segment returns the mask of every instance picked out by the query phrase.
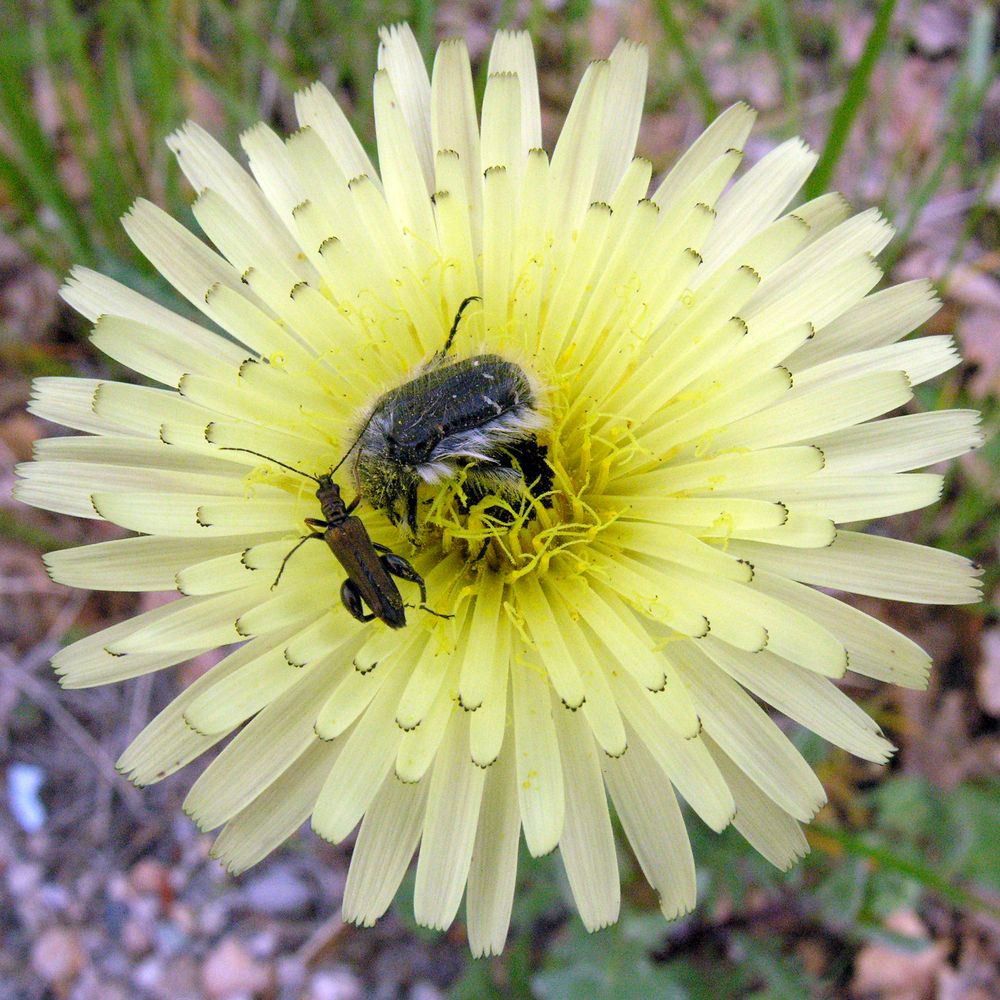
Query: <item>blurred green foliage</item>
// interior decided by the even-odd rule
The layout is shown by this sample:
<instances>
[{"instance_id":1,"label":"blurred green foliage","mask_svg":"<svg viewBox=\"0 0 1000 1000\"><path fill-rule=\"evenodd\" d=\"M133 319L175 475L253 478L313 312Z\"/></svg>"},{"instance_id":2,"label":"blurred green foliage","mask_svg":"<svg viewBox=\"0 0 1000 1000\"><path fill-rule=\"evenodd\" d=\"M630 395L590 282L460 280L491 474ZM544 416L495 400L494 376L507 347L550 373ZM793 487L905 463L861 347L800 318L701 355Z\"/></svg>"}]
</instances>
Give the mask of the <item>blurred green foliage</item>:
<instances>
[{"instance_id":1,"label":"blurred green foliage","mask_svg":"<svg viewBox=\"0 0 1000 1000\"><path fill-rule=\"evenodd\" d=\"M837 983L851 970L834 962L821 974L808 972L794 945L806 938L843 942L843 954L867 943L886 944L904 953L924 950L931 942L886 931L884 921L901 909L918 909L933 900L1000 918L1000 901L987 895L1000 892L1000 841L995 837L996 804L1000 799L1000 781L986 781L945 792L919 777L896 776L860 796L859 805L867 812L866 833L853 832L843 825L813 826L813 853L787 874L770 867L733 830L717 836L688 813L687 820L698 865L699 905L693 914L667 925L655 908L635 902L643 877L629 862L624 839L619 840L624 888L622 916L618 924L589 935L570 908L568 889L556 858L533 859L522 853L510 940L502 957L472 961L448 995L453 1000L562 1000L571 996L598 1000L801 1000L844 995ZM413 877L399 898L399 911L417 932L409 917Z\"/></svg>"}]
</instances>

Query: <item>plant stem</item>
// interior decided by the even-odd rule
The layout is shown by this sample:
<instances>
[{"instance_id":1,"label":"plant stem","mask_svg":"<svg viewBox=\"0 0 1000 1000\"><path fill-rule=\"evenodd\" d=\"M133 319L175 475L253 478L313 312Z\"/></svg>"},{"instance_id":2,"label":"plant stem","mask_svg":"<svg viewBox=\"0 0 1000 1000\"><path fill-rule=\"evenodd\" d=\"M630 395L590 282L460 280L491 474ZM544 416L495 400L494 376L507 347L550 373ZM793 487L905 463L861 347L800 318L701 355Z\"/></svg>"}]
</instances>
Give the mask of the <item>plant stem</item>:
<instances>
[{"instance_id":1,"label":"plant stem","mask_svg":"<svg viewBox=\"0 0 1000 1000\"><path fill-rule=\"evenodd\" d=\"M872 72L888 40L890 22L896 6L896 0L880 0L873 25L860 58L851 75L842 99L834 114L825 146L816 167L805 185L805 200L817 197L827 190L859 111L867 98Z\"/></svg>"}]
</instances>

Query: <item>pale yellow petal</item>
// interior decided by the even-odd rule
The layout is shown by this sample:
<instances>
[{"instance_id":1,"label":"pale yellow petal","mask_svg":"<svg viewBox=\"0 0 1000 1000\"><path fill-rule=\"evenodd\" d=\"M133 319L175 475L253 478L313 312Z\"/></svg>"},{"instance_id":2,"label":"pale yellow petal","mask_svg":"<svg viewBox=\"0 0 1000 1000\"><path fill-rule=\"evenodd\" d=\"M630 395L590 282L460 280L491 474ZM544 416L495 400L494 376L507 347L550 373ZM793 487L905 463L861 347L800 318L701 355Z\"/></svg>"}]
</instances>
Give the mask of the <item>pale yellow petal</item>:
<instances>
[{"instance_id":1,"label":"pale yellow petal","mask_svg":"<svg viewBox=\"0 0 1000 1000\"><path fill-rule=\"evenodd\" d=\"M661 910L668 919L673 919L693 909L696 901L695 867L686 829L669 778L637 735L629 733L629 753L618 759L604 758L601 763L608 789L624 831L648 882L659 896Z\"/></svg>"},{"instance_id":2,"label":"pale yellow petal","mask_svg":"<svg viewBox=\"0 0 1000 1000\"><path fill-rule=\"evenodd\" d=\"M466 917L470 948L474 956L500 954L506 941L514 897L520 829L517 783L511 737L497 760L486 772L476 836L468 878L466 905Z\"/></svg>"},{"instance_id":3,"label":"pale yellow petal","mask_svg":"<svg viewBox=\"0 0 1000 1000\"><path fill-rule=\"evenodd\" d=\"M767 797L743 770L735 764L711 738L706 735L705 742L732 791L737 804L737 810L734 825L753 847L779 869L786 870L808 853L809 846L798 822L771 799Z\"/></svg>"},{"instance_id":4,"label":"pale yellow petal","mask_svg":"<svg viewBox=\"0 0 1000 1000\"><path fill-rule=\"evenodd\" d=\"M421 834L429 781L406 785L390 774L382 784L366 812L353 851L342 903L344 920L371 927L388 908L411 861Z\"/></svg>"},{"instance_id":5,"label":"pale yellow petal","mask_svg":"<svg viewBox=\"0 0 1000 1000\"><path fill-rule=\"evenodd\" d=\"M556 848L562 833L565 807L564 783L546 675L533 660L519 657L512 667L513 710L519 804L526 843L533 857L543 855Z\"/></svg>"},{"instance_id":6,"label":"pale yellow petal","mask_svg":"<svg viewBox=\"0 0 1000 1000\"><path fill-rule=\"evenodd\" d=\"M587 723L579 714L566 710L562 705L552 705L566 786L566 807L565 822L559 845L572 893L585 927L592 932L618 920L620 890L615 846L597 752Z\"/></svg>"},{"instance_id":7,"label":"pale yellow petal","mask_svg":"<svg viewBox=\"0 0 1000 1000\"><path fill-rule=\"evenodd\" d=\"M339 751L339 747L327 745L317 739L292 765L246 807L226 824L212 846L211 856L221 862L231 874L239 874L259 862L288 839L308 818L321 786Z\"/></svg>"},{"instance_id":8,"label":"pale yellow petal","mask_svg":"<svg viewBox=\"0 0 1000 1000\"><path fill-rule=\"evenodd\" d=\"M470 868L480 812L485 773L468 758L468 716L457 708L452 715L445 737L438 751L430 780L414 892L414 915L419 924L443 930L451 924L460 904Z\"/></svg>"}]
</instances>

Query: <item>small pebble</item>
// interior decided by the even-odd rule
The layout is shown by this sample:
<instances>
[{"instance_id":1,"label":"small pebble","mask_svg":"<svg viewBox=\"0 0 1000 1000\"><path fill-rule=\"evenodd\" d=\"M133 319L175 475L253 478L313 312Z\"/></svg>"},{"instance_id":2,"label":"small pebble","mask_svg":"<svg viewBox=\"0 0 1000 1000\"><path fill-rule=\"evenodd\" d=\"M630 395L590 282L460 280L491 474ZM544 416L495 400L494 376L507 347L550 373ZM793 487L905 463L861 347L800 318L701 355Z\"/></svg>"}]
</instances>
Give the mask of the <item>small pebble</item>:
<instances>
[{"instance_id":1,"label":"small pebble","mask_svg":"<svg viewBox=\"0 0 1000 1000\"><path fill-rule=\"evenodd\" d=\"M133 888L140 893L159 894L169 887L170 881L169 873L165 866L155 859L145 858L136 863L129 872L129 879Z\"/></svg>"},{"instance_id":2,"label":"small pebble","mask_svg":"<svg viewBox=\"0 0 1000 1000\"><path fill-rule=\"evenodd\" d=\"M247 905L254 909L273 915L294 916L300 915L310 906L312 894L308 885L287 866L274 866L257 876L247 880L243 890L243 895Z\"/></svg>"},{"instance_id":3,"label":"small pebble","mask_svg":"<svg viewBox=\"0 0 1000 1000\"><path fill-rule=\"evenodd\" d=\"M11 865L7 872L7 885L12 895L16 897L22 896L34 891L40 885L42 877L42 869L40 865L33 863L16 863Z\"/></svg>"},{"instance_id":4,"label":"small pebble","mask_svg":"<svg viewBox=\"0 0 1000 1000\"><path fill-rule=\"evenodd\" d=\"M76 979L86 964L87 957L80 941L78 932L71 928L51 927L43 932L34 943L31 955L31 964L36 973L47 983L59 990L67 989Z\"/></svg>"},{"instance_id":5,"label":"small pebble","mask_svg":"<svg viewBox=\"0 0 1000 1000\"><path fill-rule=\"evenodd\" d=\"M123 925L120 937L121 942L130 954L136 956L147 953L153 947L154 937L153 930L150 925L138 919L130 918Z\"/></svg>"},{"instance_id":6,"label":"small pebble","mask_svg":"<svg viewBox=\"0 0 1000 1000\"><path fill-rule=\"evenodd\" d=\"M308 1000L362 1000L364 994L362 984L358 978L346 967L338 967L317 973L311 978L309 986Z\"/></svg>"},{"instance_id":7,"label":"small pebble","mask_svg":"<svg viewBox=\"0 0 1000 1000\"><path fill-rule=\"evenodd\" d=\"M153 990L162 977L162 961L156 957L152 957L136 965L132 976L132 980L136 986L148 992Z\"/></svg>"},{"instance_id":8,"label":"small pebble","mask_svg":"<svg viewBox=\"0 0 1000 1000\"><path fill-rule=\"evenodd\" d=\"M268 989L273 981L273 972L268 964L255 960L240 942L232 938L226 938L208 955L202 967L201 974L202 985L207 996L216 1000L232 1000L240 994L256 995Z\"/></svg>"},{"instance_id":9,"label":"small pebble","mask_svg":"<svg viewBox=\"0 0 1000 1000\"><path fill-rule=\"evenodd\" d=\"M417 981L411 988L408 995L409 1000L443 1000L443 995L437 987L426 981Z\"/></svg>"}]
</instances>

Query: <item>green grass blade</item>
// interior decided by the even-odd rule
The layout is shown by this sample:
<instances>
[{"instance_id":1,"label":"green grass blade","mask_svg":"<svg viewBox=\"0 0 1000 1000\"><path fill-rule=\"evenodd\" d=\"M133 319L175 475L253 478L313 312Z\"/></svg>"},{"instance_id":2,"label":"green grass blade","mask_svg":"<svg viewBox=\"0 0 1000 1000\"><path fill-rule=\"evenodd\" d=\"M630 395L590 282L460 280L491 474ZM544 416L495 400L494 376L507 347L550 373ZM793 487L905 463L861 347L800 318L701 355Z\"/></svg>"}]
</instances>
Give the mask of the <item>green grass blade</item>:
<instances>
[{"instance_id":1,"label":"green grass blade","mask_svg":"<svg viewBox=\"0 0 1000 1000\"><path fill-rule=\"evenodd\" d=\"M1000 917L1000 903L984 898L978 893L965 888L938 873L933 867L901 857L887 848L869 844L861 836L830 826L813 822L808 828L810 832L833 841L849 854L868 859L887 869L903 874L957 906L990 914L995 917Z\"/></svg>"},{"instance_id":2,"label":"green grass blade","mask_svg":"<svg viewBox=\"0 0 1000 1000\"><path fill-rule=\"evenodd\" d=\"M148 14L142 22L143 49L147 58L146 64L148 84L141 97L147 105L150 157L155 176L161 179L164 196L168 204L179 207L183 202L180 192L179 169L165 144L165 137L181 124L184 114L181 102L181 78L186 69L181 50L175 5L167 0L158 0L147 7Z\"/></svg>"},{"instance_id":3,"label":"green grass blade","mask_svg":"<svg viewBox=\"0 0 1000 1000\"><path fill-rule=\"evenodd\" d=\"M0 124L12 147L12 161L17 164L21 190L27 185L39 207L44 205L53 211L61 224L61 231L57 234L67 245L71 254L86 262L93 262L93 250L88 231L76 206L65 191L58 173L58 159L55 147L39 121L34 101L34 91L36 48L31 28L20 8L14 7L10 12L3 42L0 46ZM54 243L51 231L44 236Z\"/></svg>"},{"instance_id":4,"label":"green grass blade","mask_svg":"<svg viewBox=\"0 0 1000 1000\"><path fill-rule=\"evenodd\" d=\"M425 61L430 62L433 58L434 53L437 4L432 0L412 0L410 17L412 27Z\"/></svg>"},{"instance_id":5,"label":"green grass blade","mask_svg":"<svg viewBox=\"0 0 1000 1000\"><path fill-rule=\"evenodd\" d=\"M788 6L785 0L760 0L760 14L768 47L776 56L784 99L786 120L786 131L791 134L799 132L801 127L797 75L798 62L796 38Z\"/></svg>"},{"instance_id":6,"label":"green grass blade","mask_svg":"<svg viewBox=\"0 0 1000 1000\"><path fill-rule=\"evenodd\" d=\"M688 44L682 27L676 18L673 9L673 0L657 0L656 9L667 40L677 51L684 65L687 81L699 103L704 121L708 123L718 116L719 110L697 57Z\"/></svg>"},{"instance_id":7,"label":"green grass blade","mask_svg":"<svg viewBox=\"0 0 1000 1000\"><path fill-rule=\"evenodd\" d=\"M18 164L0 149L0 189L4 190L10 203L16 210L20 221L28 224L30 220L36 220L39 204L31 183ZM58 259L58 254L54 254L46 241L38 238L37 226L26 239L15 232L14 236L19 236L22 242L41 263L54 270L61 270L65 262Z\"/></svg>"},{"instance_id":8,"label":"green grass blade","mask_svg":"<svg viewBox=\"0 0 1000 1000\"><path fill-rule=\"evenodd\" d=\"M1000 70L1000 56L991 58L993 37L996 23L996 13L981 7L973 17L966 55L954 79L944 118L953 124L945 139L940 155L929 175L915 190L910 199L905 223L895 237L884 258L883 268L888 271L905 249L923 211L936 194L950 167L959 160L966 146L968 138L980 116L987 94Z\"/></svg>"},{"instance_id":9,"label":"green grass blade","mask_svg":"<svg viewBox=\"0 0 1000 1000\"><path fill-rule=\"evenodd\" d=\"M833 116L827 140L816 167L805 185L804 194L805 200L817 197L828 189L834 173L858 114L868 95L872 72L888 41L890 22L896 6L896 0L880 0L873 25L865 44L862 54L850 77L844 94Z\"/></svg>"},{"instance_id":10,"label":"green grass blade","mask_svg":"<svg viewBox=\"0 0 1000 1000\"><path fill-rule=\"evenodd\" d=\"M50 0L49 8L50 18L44 29L48 39L48 50L54 58L50 71L60 90L65 92L66 73L78 89L84 114L79 120L72 110L72 103L64 93L62 102L66 110L67 123L89 134L93 153L81 149L81 163L88 175L93 213L106 241L114 245L117 241L117 220L128 202L123 190L121 171L112 138L111 109L104 101L92 58L87 47L91 34L87 20L75 11L69 0ZM58 62L64 62L65 69L61 72Z\"/></svg>"}]
</instances>

